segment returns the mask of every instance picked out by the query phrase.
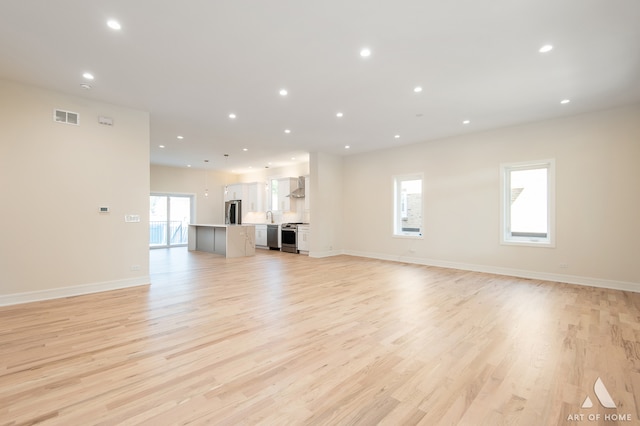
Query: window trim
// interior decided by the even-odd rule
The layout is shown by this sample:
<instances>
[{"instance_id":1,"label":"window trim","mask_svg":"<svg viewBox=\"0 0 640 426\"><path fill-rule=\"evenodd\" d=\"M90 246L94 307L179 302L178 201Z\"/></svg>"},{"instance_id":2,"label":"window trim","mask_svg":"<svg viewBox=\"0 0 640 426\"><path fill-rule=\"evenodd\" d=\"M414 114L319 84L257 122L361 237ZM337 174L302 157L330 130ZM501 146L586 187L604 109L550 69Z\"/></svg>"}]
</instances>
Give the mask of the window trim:
<instances>
[{"instance_id":1,"label":"window trim","mask_svg":"<svg viewBox=\"0 0 640 426\"><path fill-rule=\"evenodd\" d=\"M394 175L392 176L393 194L393 210L392 237L395 238L420 239L424 239L424 173L407 173L409 174ZM421 180L421 203L420 232L399 231L398 227L399 221L398 216L402 214L401 199L398 193L399 189L399 183L408 180Z\"/></svg>"},{"instance_id":2,"label":"window trim","mask_svg":"<svg viewBox=\"0 0 640 426\"><path fill-rule=\"evenodd\" d=\"M555 238L556 233L555 224L556 207L555 204L555 159L545 159L545 160L510 163L504 163L500 164L500 237L500 244L505 245L539 247L554 248L556 243ZM513 235L510 231L510 211L511 201L510 178L510 172L514 171L540 169L541 168L547 168L547 237L539 236L532 234Z\"/></svg>"}]
</instances>

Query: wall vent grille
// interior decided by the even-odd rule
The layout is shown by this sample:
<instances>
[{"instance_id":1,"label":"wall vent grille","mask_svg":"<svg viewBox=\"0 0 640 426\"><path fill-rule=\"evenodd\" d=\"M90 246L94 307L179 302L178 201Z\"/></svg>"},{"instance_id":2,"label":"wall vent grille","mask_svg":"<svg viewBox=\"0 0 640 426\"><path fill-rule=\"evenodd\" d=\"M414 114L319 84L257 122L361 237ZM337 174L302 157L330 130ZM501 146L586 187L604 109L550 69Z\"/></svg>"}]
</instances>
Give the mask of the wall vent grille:
<instances>
[{"instance_id":1,"label":"wall vent grille","mask_svg":"<svg viewBox=\"0 0 640 426\"><path fill-rule=\"evenodd\" d=\"M74 112L57 109L54 109L54 121L60 123L75 125L79 125L79 114Z\"/></svg>"}]
</instances>

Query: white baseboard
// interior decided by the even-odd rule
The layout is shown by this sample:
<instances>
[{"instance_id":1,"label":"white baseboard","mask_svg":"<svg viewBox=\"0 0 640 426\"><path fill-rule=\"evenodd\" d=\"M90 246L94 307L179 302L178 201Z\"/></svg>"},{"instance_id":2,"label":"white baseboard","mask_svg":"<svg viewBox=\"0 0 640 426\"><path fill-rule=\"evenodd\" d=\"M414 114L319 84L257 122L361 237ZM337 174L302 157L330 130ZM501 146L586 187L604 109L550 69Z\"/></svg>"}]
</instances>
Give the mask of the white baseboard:
<instances>
[{"instance_id":1,"label":"white baseboard","mask_svg":"<svg viewBox=\"0 0 640 426\"><path fill-rule=\"evenodd\" d=\"M331 251L311 251L308 253L309 257L316 258L322 258L335 256L343 254L345 254L344 251L340 250L333 250Z\"/></svg>"},{"instance_id":2,"label":"white baseboard","mask_svg":"<svg viewBox=\"0 0 640 426\"><path fill-rule=\"evenodd\" d=\"M150 284L150 278L148 275L142 277L81 285L29 292L4 295L0 295L0 306L6 306L39 301L69 297L87 294L107 291Z\"/></svg>"},{"instance_id":3,"label":"white baseboard","mask_svg":"<svg viewBox=\"0 0 640 426\"><path fill-rule=\"evenodd\" d=\"M480 265L421 258L401 256L393 256L381 254L349 250L345 250L343 254L355 256L408 263L470 271L487 273L556 282L619 290L640 293L640 283L611 280L579 276L532 271L492 266Z\"/></svg>"}]
</instances>

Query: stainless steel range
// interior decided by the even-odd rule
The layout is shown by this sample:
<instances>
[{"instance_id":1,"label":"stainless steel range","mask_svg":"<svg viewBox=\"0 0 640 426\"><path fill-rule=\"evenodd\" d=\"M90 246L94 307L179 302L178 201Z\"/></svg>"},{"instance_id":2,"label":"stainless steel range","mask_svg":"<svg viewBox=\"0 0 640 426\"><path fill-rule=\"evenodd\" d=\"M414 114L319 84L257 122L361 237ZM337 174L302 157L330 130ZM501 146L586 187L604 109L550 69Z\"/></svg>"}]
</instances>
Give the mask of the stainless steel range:
<instances>
[{"instance_id":1,"label":"stainless steel range","mask_svg":"<svg viewBox=\"0 0 640 426\"><path fill-rule=\"evenodd\" d=\"M282 224L281 231L281 251L285 252L294 253L298 253L297 244L297 226L303 223L286 223Z\"/></svg>"}]
</instances>

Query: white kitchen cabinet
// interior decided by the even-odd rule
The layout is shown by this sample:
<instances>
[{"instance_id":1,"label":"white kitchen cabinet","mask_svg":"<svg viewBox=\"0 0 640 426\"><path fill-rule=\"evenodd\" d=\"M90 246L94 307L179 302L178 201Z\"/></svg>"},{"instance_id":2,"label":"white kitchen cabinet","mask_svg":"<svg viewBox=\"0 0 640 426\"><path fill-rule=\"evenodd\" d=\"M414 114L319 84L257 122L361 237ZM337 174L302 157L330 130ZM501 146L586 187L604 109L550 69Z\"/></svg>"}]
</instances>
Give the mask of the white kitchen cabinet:
<instances>
[{"instance_id":1,"label":"white kitchen cabinet","mask_svg":"<svg viewBox=\"0 0 640 426\"><path fill-rule=\"evenodd\" d=\"M247 189L246 192L247 195L246 200L243 200L243 208L245 212L263 212L267 210L265 205L266 195L266 187L264 182L257 182L253 183L246 184Z\"/></svg>"},{"instance_id":2,"label":"white kitchen cabinet","mask_svg":"<svg viewBox=\"0 0 640 426\"><path fill-rule=\"evenodd\" d=\"M305 191L304 206L304 210L309 212L310 208L310 195L309 197L310 191L310 181L308 176L305 176L304 181L305 179Z\"/></svg>"},{"instance_id":3,"label":"white kitchen cabinet","mask_svg":"<svg viewBox=\"0 0 640 426\"><path fill-rule=\"evenodd\" d=\"M283 178L278 180L277 201L277 206L272 206L272 209L275 210L285 212L296 211L296 198L287 197L297 188L297 178Z\"/></svg>"},{"instance_id":4,"label":"white kitchen cabinet","mask_svg":"<svg viewBox=\"0 0 640 426\"><path fill-rule=\"evenodd\" d=\"M268 248L267 243L267 225L255 225L255 243L256 247L264 248Z\"/></svg>"},{"instance_id":5,"label":"white kitchen cabinet","mask_svg":"<svg viewBox=\"0 0 640 426\"><path fill-rule=\"evenodd\" d=\"M237 200L245 200L247 197L247 191L246 184L240 183L236 183L234 184L230 184L226 186L226 191L224 197L224 201Z\"/></svg>"},{"instance_id":6,"label":"white kitchen cabinet","mask_svg":"<svg viewBox=\"0 0 640 426\"><path fill-rule=\"evenodd\" d=\"M297 249L302 253L309 253L309 247L310 225L298 225L297 230Z\"/></svg>"}]
</instances>

